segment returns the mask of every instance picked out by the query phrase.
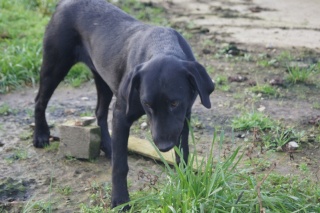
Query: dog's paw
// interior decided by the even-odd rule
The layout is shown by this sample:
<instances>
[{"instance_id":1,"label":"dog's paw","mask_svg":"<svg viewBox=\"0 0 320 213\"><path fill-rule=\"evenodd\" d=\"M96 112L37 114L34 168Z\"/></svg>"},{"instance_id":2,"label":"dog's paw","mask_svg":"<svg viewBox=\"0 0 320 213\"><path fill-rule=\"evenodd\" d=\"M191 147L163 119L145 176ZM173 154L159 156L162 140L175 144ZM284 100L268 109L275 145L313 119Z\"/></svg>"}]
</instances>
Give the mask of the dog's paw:
<instances>
[{"instance_id":1,"label":"dog's paw","mask_svg":"<svg viewBox=\"0 0 320 213\"><path fill-rule=\"evenodd\" d=\"M124 212L130 210L131 206L130 208L130 205L125 205L121 207L120 206L130 201L128 200L130 199L112 199L112 208L118 207L118 205L120 209L119 210L120 212Z\"/></svg>"},{"instance_id":2,"label":"dog's paw","mask_svg":"<svg viewBox=\"0 0 320 213\"><path fill-rule=\"evenodd\" d=\"M50 134L49 132L41 134L40 134L36 132L35 131L33 139L33 143L34 147L39 148L44 148L44 147L49 145L49 140Z\"/></svg>"}]
</instances>

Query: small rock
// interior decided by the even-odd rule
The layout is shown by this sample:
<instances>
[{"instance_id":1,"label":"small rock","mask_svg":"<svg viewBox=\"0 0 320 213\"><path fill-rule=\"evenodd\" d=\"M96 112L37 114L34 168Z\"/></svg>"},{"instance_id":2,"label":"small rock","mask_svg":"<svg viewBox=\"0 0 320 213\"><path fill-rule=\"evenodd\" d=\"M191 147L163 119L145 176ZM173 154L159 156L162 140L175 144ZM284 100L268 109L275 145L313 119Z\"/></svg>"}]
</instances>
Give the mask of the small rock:
<instances>
[{"instance_id":1,"label":"small rock","mask_svg":"<svg viewBox=\"0 0 320 213\"><path fill-rule=\"evenodd\" d=\"M267 108L265 106L261 105L260 106L257 110L260 112L262 112Z\"/></svg>"},{"instance_id":2,"label":"small rock","mask_svg":"<svg viewBox=\"0 0 320 213\"><path fill-rule=\"evenodd\" d=\"M146 130L148 126L147 122L143 122L140 127L141 127L142 130Z\"/></svg>"},{"instance_id":3,"label":"small rock","mask_svg":"<svg viewBox=\"0 0 320 213\"><path fill-rule=\"evenodd\" d=\"M281 151L291 152L297 150L299 147L298 143L294 141L291 141L287 143L281 147L279 147L283 150Z\"/></svg>"},{"instance_id":4,"label":"small rock","mask_svg":"<svg viewBox=\"0 0 320 213\"><path fill-rule=\"evenodd\" d=\"M87 97L81 97L81 100L84 101L88 101L90 99Z\"/></svg>"},{"instance_id":5,"label":"small rock","mask_svg":"<svg viewBox=\"0 0 320 213\"><path fill-rule=\"evenodd\" d=\"M297 142L293 141L292 141L288 143L287 146L289 149L290 150L295 150L299 148L299 146Z\"/></svg>"}]
</instances>

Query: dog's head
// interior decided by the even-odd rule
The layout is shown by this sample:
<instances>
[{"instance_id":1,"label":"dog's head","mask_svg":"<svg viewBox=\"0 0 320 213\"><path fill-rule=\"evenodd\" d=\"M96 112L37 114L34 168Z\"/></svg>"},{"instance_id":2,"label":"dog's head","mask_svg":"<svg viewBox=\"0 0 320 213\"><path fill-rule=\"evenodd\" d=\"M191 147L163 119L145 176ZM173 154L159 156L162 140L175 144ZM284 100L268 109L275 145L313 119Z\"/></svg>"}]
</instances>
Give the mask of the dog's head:
<instances>
[{"instance_id":1,"label":"dog's head","mask_svg":"<svg viewBox=\"0 0 320 213\"><path fill-rule=\"evenodd\" d=\"M197 61L183 61L176 58L162 57L154 59L142 64L138 65L134 71L128 77L128 82L125 94L127 105L127 109L126 113L129 114L132 110L134 99L138 98L136 94L139 94L140 103L145 111L149 120L153 139L160 151L167 151L179 144L179 140L184 124L187 112L189 113L197 95L199 94L202 104L207 108L211 107L209 96L214 91L214 84L204 68Z\"/></svg>"}]
</instances>

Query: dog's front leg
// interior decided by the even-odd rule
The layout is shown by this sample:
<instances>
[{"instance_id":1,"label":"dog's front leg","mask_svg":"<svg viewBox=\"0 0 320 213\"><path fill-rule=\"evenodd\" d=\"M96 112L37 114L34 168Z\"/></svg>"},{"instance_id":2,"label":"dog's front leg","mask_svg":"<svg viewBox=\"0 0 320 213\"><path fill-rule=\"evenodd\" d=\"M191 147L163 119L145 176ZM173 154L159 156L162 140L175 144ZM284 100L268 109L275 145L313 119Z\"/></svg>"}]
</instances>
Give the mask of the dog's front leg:
<instances>
[{"instance_id":1,"label":"dog's front leg","mask_svg":"<svg viewBox=\"0 0 320 213\"><path fill-rule=\"evenodd\" d=\"M191 114L192 113L188 113L186 116L186 120L185 118L183 129L180 138L180 149L182 153L184 162L187 164L188 163L189 149L188 141L189 131L189 125ZM176 158L176 163L179 164L181 160L179 155L176 153L175 152Z\"/></svg>"},{"instance_id":2,"label":"dog's front leg","mask_svg":"<svg viewBox=\"0 0 320 213\"><path fill-rule=\"evenodd\" d=\"M113 116L113 120L112 143L112 208L127 202L129 201L129 196L127 186L127 176L129 168L128 169L127 154L127 149L129 133L130 128L131 124L128 120L126 116L126 111L124 106L117 100L114 111Z\"/></svg>"}]
</instances>

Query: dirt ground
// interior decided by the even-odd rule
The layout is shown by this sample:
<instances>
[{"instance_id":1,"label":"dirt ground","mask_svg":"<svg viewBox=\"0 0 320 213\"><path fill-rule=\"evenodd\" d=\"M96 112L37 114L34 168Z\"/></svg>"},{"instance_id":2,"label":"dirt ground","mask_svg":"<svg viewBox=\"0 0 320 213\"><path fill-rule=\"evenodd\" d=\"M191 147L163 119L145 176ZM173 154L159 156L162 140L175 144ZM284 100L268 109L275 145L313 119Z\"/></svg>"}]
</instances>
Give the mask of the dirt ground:
<instances>
[{"instance_id":1,"label":"dirt ground","mask_svg":"<svg viewBox=\"0 0 320 213\"><path fill-rule=\"evenodd\" d=\"M320 175L320 143L315 141L320 134L319 126L309 121L320 116L319 78L309 84L276 86L277 96L267 96L250 92L251 84L265 84L275 79L284 78L287 74L285 68L276 62L270 66L258 66L258 60L266 58L270 61L284 53L290 52L292 63L307 66L319 60L320 50L319 2L315 0L306 0L302 3L298 0L276 2L265 0L222 0L214 1L208 0L170 1L159 0L151 1L166 9L168 19L178 29L183 28L198 59L208 70L213 79L223 76L229 77L228 90L219 89L219 84L211 97L212 109L206 110L197 99L193 109L193 115L196 145L191 145L200 155L205 155L210 146L214 129L224 130L226 139L220 154L228 153L239 146L251 157L271 163L262 169L267 170L273 161L277 163L275 171L285 175L299 173L299 165L304 162L310 170L309 176L319 183ZM53 212L79 212L79 203L89 204L94 184L105 185L110 188L111 172L110 162L102 155L96 161L83 161L59 156L56 150L35 149L31 144L32 130L30 125L33 121L34 98L38 88L26 88L0 96L0 105L5 103L10 106L9 114L0 116L0 212L5 209L11 212L19 212L19 205L30 205L33 201L53 202ZM253 132L232 132L230 125L233 118L247 111L252 111L258 109L286 126L305 132L303 142L298 152L293 154L294 160L285 152L260 152L257 147L251 154ZM89 82L76 89L62 84L56 91L48 106L47 119L53 126L51 131L52 135L58 135L57 126L63 122L95 111L96 96L94 82ZM128 177L131 192L146 188L150 183L150 178L141 178L141 173L162 177L164 169L162 165L141 156L130 154L129 161L130 169ZM146 120L142 118L132 129L132 133L144 139L150 130L141 130L139 125ZM239 82L229 80L238 76L246 77L247 81ZM60 189L68 188L73 190L67 195L63 194ZM238 53L229 52L231 44ZM12 185L12 190L4 190L7 185Z\"/></svg>"}]
</instances>

